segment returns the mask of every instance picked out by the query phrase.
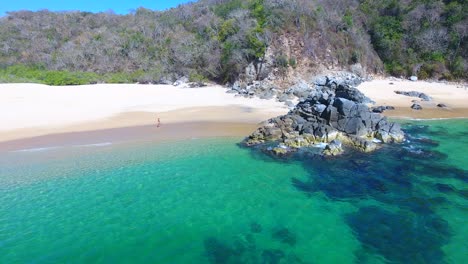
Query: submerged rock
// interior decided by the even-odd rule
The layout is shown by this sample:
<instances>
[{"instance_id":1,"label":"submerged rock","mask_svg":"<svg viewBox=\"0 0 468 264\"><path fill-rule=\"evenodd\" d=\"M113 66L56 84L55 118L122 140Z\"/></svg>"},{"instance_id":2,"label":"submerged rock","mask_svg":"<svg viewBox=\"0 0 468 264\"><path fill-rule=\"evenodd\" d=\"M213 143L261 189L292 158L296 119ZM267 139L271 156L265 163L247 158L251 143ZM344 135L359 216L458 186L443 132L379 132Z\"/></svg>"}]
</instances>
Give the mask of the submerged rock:
<instances>
[{"instance_id":1,"label":"submerged rock","mask_svg":"<svg viewBox=\"0 0 468 264\"><path fill-rule=\"evenodd\" d=\"M277 240L278 240L283 243L293 246L296 244L296 238L295 234L291 232L288 228L284 228L284 227L276 230L272 233L272 237Z\"/></svg>"},{"instance_id":2,"label":"submerged rock","mask_svg":"<svg viewBox=\"0 0 468 264\"><path fill-rule=\"evenodd\" d=\"M262 262L260 263L271 264L278 264L286 256L284 252L280 250L276 249L270 249L268 250L264 250L262 253Z\"/></svg>"},{"instance_id":3,"label":"submerged rock","mask_svg":"<svg viewBox=\"0 0 468 264\"><path fill-rule=\"evenodd\" d=\"M322 152L326 155L337 155L343 152L341 143L365 152L370 152L378 148L377 142L389 143L403 141L404 134L398 124L387 121L386 117L372 111L364 104L366 100L364 95L351 87L347 86L319 90L311 94L307 99L300 103L286 115L270 119L261 127L244 140L244 144L248 146L260 145L265 143L274 142L280 143L277 147L271 148L273 153L279 155L285 155L300 148L312 146L319 143L331 143ZM334 94L337 89L340 96ZM339 97L345 96L351 99Z\"/></svg>"},{"instance_id":4,"label":"submerged rock","mask_svg":"<svg viewBox=\"0 0 468 264\"><path fill-rule=\"evenodd\" d=\"M331 156L336 156L340 154L344 151L342 148L342 144L341 142L337 140L333 140L331 143L326 146L323 152L324 155Z\"/></svg>"}]
</instances>

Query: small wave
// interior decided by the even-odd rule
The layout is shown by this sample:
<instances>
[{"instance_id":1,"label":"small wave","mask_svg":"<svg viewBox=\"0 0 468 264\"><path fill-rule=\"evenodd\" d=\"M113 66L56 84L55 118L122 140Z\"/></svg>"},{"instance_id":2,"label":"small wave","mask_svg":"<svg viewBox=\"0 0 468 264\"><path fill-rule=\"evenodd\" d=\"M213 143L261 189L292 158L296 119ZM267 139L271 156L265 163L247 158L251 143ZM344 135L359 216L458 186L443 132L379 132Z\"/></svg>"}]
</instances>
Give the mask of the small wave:
<instances>
[{"instance_id":1,"label":"small wave","mask_svg":"<svg viewBox=\"0 0 468 264\"><path fill-rule=\"evenodd\" d=\"M323 149L324 148L329 144L326 143L320 143L312 145L312 147L321 148Z\"/></svg>"},{"instance_id":2,"label":"small wave","mask_svg":"<svg viewBox=\"0 0 468 264\"><path fill-rule=\"evenodd\" d=\"M443 120L462 119L468 119L468 117L451 117L447 118L410 118L411 121L434 121Z\"/></svg>"},{"instance_id":3,"label":"small wave","mask_svg":"<svg viewBox=\"0 0 468 264\"><path fill-rule=\"evenodd\" d=\"M108 142L103 142L101 143L95 143L89 144L75 145L72 147L102 147L111 145L114 143Z\"/></svg>"},{"instance_id":4,"label":"small wave","mask_svg":"<svg viewBox=\"0 0 468 264\"><path fill-rule=\"evenodd\" d=\"M56 146L52 147L48 147L36 148L23 149L12 151L13 152L43 152L56 149L61 148L60 146Z\"/></svg>"},{"instance_id":5,"label":"small wave","mask_svg":"<svg viewBox=\"0 0 468 264\"><path fill-rule=\"evenodd\" d=\"M409 146L407 146L403 147L403 148L412 153L417 154L422 154L423 152L423 150L417 148L411 145Z\"/></svg>"}]
</instances>

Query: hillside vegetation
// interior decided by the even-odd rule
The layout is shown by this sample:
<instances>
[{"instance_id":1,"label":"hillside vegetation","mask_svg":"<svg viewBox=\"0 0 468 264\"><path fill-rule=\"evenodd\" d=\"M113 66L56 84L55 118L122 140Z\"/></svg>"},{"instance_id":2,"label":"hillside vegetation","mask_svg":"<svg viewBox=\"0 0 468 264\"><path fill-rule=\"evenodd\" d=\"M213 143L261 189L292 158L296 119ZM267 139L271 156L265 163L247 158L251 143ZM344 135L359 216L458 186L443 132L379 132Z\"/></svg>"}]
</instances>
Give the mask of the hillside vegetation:
<instances>
[{"instance_id":1,"label":"hillside vegetation","mask_svg":"<svg viewBox=\"0 0 468 264\"><path fill-rule=\"evenodd\" d=\"M79 84L91 82L148 82L171 81L181 76L186 76L195 81L208 79L223 83L246 77L246 68L250 68L250 78L263 79L272 71L278 74L295 71L305 74L319 71L326 68L345 69L359 63L366 72L402 76L417 75L421 78L450 79L467 79L468 0L446 1L422 0L201 0L162 12L140 8L127 15L118 15L111 13L25 11L11 12L0 19L0 81L32 81L53 84Z\"/></svg>"}]
</instances>

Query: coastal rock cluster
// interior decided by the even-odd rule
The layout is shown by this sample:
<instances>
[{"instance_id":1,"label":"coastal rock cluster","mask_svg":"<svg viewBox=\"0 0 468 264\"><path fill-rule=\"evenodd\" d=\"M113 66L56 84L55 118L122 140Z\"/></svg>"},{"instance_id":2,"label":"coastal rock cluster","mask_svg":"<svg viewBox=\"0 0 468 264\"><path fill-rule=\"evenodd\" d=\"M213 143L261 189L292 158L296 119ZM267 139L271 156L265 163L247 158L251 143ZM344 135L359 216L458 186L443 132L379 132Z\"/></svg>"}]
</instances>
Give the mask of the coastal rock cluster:
<instances>
[{"instance_id":1,"label":"coastal rock cluster","mask_svg":"<svg viewBox=\"0 0 468 264\"><path fill-rule=\"evenodd\" d=\"M431 97L424 93L419 92L415 91L408 91L410 92L404 91L393 91L397 94L398 94L411 97L416 97L422 99L422 101L431 101L432 99Z\"/></svg>"},{"instance_id":2,"label":"coastal rock cluster","mask_svg":"<svg viewBox=\"0 0 468 264\"><path fill-rule=\"evenodd\" d=\"M237 81L233 84L228 86L227 93L235 94L247 98L252 98L257 97L261 99L271 99L276 98L277 101L282 102L292 109L295 106L294 101L304 101L308 98L310 94L314 92L318 89L334 89L340 96L340 93L344 93L342 87L349 87L345 93L348 96L361 96L361 98L354 98L360 101L370 102L365 96L353 87L357 86L365 80L353 73L345 72L337 72L330 76L318 76L309 81L301 80L298 81L293 85L286 89L281 89L277 87L271 82L269 80L245 82L243 81Z\"/></svg>"},{"instance_id":3,"label":"coastal rock cluster","mask_svg":"<svg viewBox=\"0 0 468 264\"><path fill-rule=\"evenodd\" d=\"M322 155L337 155L343 153L343 145L349 146L365 152L369 152L377 149L380 143L402 142L404 138L404 134L398 124L390 122L382 115L374 112L366 105L369 101L361 92L352 86L354 80L333 79L326 77L315 82L315 89L310 91L308 97L300 103L286 115L270 119L265 124L244 140L244 144L248 146L260 145L276 155L285 155L304 147L319 146L323 147Z\"/></svg>"}]
</instances>

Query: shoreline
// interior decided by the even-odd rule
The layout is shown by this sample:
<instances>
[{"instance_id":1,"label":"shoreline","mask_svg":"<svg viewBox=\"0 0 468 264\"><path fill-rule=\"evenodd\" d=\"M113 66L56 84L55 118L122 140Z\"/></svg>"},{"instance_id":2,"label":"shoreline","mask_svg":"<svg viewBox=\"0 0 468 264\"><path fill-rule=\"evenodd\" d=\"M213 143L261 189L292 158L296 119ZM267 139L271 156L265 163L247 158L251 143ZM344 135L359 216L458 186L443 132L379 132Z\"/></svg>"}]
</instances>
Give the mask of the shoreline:
<instances>
[{"instance_id":1,"label":"shoreline","mask_svg":"<svg viewBox=\"0 0 468 264\"><path fill-rule=\"evenodd\" d=\"M163 85L137 85L139 84L69 86L61 87L32 84L0 84L0 113L7 113L0 116L0 152L16 147L40 146L53 142L52 138L57 138L57 142L64 142L63 138L74 142L73 134L79 139L88 137L88 143L96 135L103 139L108 132L108 138L120 140L137 140L141 138L150 140L183 139L194 137L236 136L245 137L257 128L261 122L277 116L286 114L289 110L284 104L273 100L250 99L238 97L232 94L228 94L222 86L209 86L205 88L185 88ZM383 114L391 119L412 120L432 120L468 118L468 86L454 84L432 83L422 81L414 82L403 80L385 78L363 83L357 88L376 103L369 106L390 105L395 106L395 110L387 110ZM434 99L429 102L420 102L424 110L417 111L410 108L412 101L419 99L394 93L395 90L424 92ZM449 108L437 108L436 103L445 103ZM158 117L161 121L161 129L156 131ZM124 135L116 136L117 130Z\"/></svg>"},{"instance_id":2,"label":"shoreline","mask_svg":"<svg viewBox=\"0 0 468 264\"><path fill-rule=\"evenodd\" d=\"M199 123L238 124L243 124L247 126L256 128L258 124L270 118L287 113L283 110L271 109L255 109L247 107L235 106L226 106L224 107L209 107L187 108L171 111L158 113L146 112L128 112L118 114L109 118L94 120L78 123L73 125L55 126L31 128L22 128L4 131L0 131L0 143L43 136L78 132L76 133L134 127L153 127L158 128L158 118L162 129L168 126L182 126L185 124ZM248 132L250 134L253 130Z\"/></svg>"},{"instance_id":3,"label":"shoreline","mask_svg":"<svg viewBox=\"0 0 468 264\"><path fill-rule=\"evenodd\" d=\"M274 100L250 99L228 94L223 87L214 85L200 88L187 88L168 85L104 84L77 86L50 86L34 84L0 84L0 114L0 138L0 142L64 133L90 131L149 125L156 125L159 118L162 125L181 123L208 122L241 123L256 124L272 117L284 114L289 110L284 104Z\"/></svg>"},{"instance_id":4,"label":"shoreline","mask_svg":"<svg viewBox=\"0 0 468 264\"><path fill-rule=\"evenodd\" d=\"M99 147L134 142L161 142L196 139L203 138L230 137L244 137L256 129L259 125L251 123L231 122L191 122L189 123L176 123L168 124L157 127L154 125L145 125L94 130L80 131L59 133L12 140L0 142L0 153L9 152L33 152L45 150L72 147Z\"/></svg>"}]
</instances>

